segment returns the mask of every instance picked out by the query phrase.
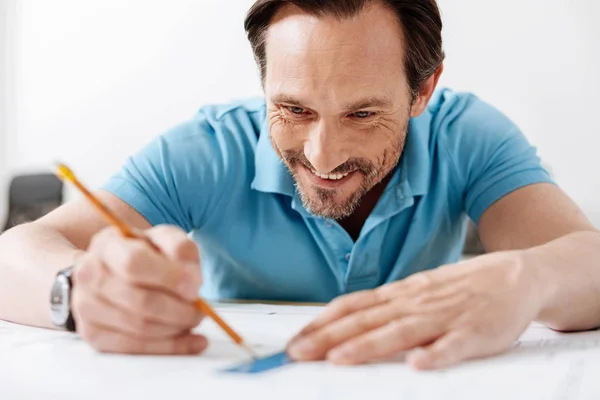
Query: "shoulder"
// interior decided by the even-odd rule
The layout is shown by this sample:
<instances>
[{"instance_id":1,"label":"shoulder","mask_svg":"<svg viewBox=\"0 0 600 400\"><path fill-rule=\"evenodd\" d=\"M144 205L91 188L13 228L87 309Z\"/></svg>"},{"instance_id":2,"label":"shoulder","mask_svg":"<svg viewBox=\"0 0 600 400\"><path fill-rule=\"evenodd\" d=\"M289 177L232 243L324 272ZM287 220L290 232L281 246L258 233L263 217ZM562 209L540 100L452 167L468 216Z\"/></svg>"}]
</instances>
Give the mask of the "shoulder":
<instances>
[{"instance_id":1,"label":"shoulder","mask_svg":"<svg viewBox=\"0 0 600 400\"><path fill-rule=\"evenodd\" d=\"M430 131L432 140L429 144L438 150L436 160L439 165L446 165L453 173L451 178L457 193L463 198L468 213L474 221L478 221L481 214L494 202L508 193L527 184L551 181L544 169L536 149L511 119L494 106L469 93L457 93L447 90L441 90L431 101L428 109L431 126Z\"/></svg>"},{"instance_id":2,"label":"shoulder","mask_svg":"<svg viewBox=\"0 0 600 400\"><path fill-rule=\"evenodd\" d=\"M226 148L228 143L232 141L237 142L244 141L255 142L258 136L265 117L265 101L256 97L225 104L209 104L200 108L192 118L177 125L159 137L165 141L174 143L185 142L192 145L195 141L214 144Z\"/></svg>"},{"instance_id":3,"label":"shoulder","mask_svg":"<svg viewBox=\"0 0 600 400\"><path fill-rule=\"evenodd\" d=\"M454 139L458 140L475 139L480 143L489 138L512 134L518 129L514 122L499 109L472 93L466 92L456 92L449 89L443 89L436 92L429 104L427 110L431 115L432 129L441 139Z\"/></svg>"},{"instance_id":4,"label":"shoulder","mask_svg":"<svg viewBox=\"0 0 600 400\"><path fill-rule=\"evenodd\" d=\"M499 109L472 93L464 92L456 92L449 89L443 89L436 92L429 103L427 111L430 115L432 139L440 145L454 158L463 158L468 155L479 154L486 156L491 156L503 142L519 137L524 140L524 137L516 124Z\"/></svg>"},{"instance_id":5,"label":"shoulder","mask_svg":"<svg viewBox=\"0 0 600 400\"><path fill-rule=\"evenodd\" d=\"M189 119L174 126L151 141L143 151L146 155L151 156L158 153L163 160L169 159L171 168L176 171L199 171L209 169L215 174L221 175L253 164L257 140L265 117L264 102L259 99L249 99L226 104L211 104L203 106Z\"/></svg>"},{"instance_id":6,"label":"shoulder","mask_svg":"<svg viewBox=\"0 0 600 400\"><path fill-rule=\"evenodd\" d=\"M155 138L130 159L129 165L147 175L156 172L158 176L171 177L177 182L178 190L187 191L197 187L199 183L210 186L224 187L228 182L244 177L251 179L254 169L256 145L264 119L264 103L257 99L251 99L228 104L205 105L193 117L173 127Z\"/></svg>"}]
</instances>

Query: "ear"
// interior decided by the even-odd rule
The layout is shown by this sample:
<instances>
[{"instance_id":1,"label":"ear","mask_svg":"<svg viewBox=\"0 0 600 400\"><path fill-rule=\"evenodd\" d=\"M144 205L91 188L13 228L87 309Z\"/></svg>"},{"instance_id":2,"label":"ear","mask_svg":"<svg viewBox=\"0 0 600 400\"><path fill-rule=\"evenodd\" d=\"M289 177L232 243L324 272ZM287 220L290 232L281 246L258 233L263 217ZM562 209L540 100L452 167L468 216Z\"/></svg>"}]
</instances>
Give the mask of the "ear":
<instances>
[{"instance_id":1,"label":"ear","mask_svg":"<svg viewBox=\"0 0 600 400\"><path fill-rule=\"evenodd\" d=\"M426 80L421 87L415 99L411 109L411 117L416 117L420 115L425 109L429 101L435 90L440 77L444 69L443 62L431 77Z\"/></svg>"}]
</instances>

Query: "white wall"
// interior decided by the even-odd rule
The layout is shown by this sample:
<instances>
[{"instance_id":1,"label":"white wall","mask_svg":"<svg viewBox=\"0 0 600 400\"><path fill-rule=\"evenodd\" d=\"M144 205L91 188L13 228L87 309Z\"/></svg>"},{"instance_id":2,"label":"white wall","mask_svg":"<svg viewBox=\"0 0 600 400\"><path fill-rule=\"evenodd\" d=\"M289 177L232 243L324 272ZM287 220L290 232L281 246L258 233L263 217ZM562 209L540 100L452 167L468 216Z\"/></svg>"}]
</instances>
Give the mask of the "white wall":
<instances>
[{"instance_id":1,"label":"white wall","mask_svg":"<svg viewBox=\"0 0 600 400\"><path fill-rule=\"evenodd\" d=\"M9 117L9 165L12 171L44 167L57 158L69 163L90 186L98 186L120 166L126 156L154 136L191 115L202 104L261 94L255 65L242 26L245 13L253 0L172 0L168 1L112 0L3 0L14 5L14 44L11 56L14 112ZM593 173L599 168L600 129L597 124L600 62L600 4L595 0L507 0L494 2L475 0L439 0L445 22L444 36L447 59L443 85L474 92L497 106L514 119L537 146L559 182L600 227L600 178Z\"/></svg>"},{"instance_id":2,"label":"white wall","mask_svg":"<svg viewBox=\"0 0 600 400\"><path fill-rule=\"evenodd\" d=\"M600 24L600 3L596 0L513 0L493 1L468 0L439 0L445 24L444 35L447 58L445 73L441 83L459 89L475 91L478 95L494 104L516 121L528 137L538 148L543 158L549 165L558 182L584 210L596 225L600 227L600 159L600 126L597 119L600 114Z\"/></svg>"},{"instance_id":3,"label":"white wall","mask_svg":"<svg viewBox=\"0 0 600 400\"><path fill-rule=\"evenodd\" d=\"M16 112L13 116L10 165L13 172L47 167L55 160L64 160L90 186L97 186L119 168L125 157L156 135L189 117L204 103L227 101L234 98L260 94L260 83L243 28L243 17L252 0L227 0L227 8L222 1L173 0L168 1L114 0L91 1L71 0L7 0L15 3L16 45L13 57Z\"/></svg>"},{"instance_id":4,"label":"white wall","mask_svg":"<svg viewBox=\"0 0 600 400\"><path fill-rule=\"evenodd\" d=\"M7 194L6 186L8 182L7 173L7 155L8 151L7 147L8 125L7 119L8 97L8 82L7 77L8 59L7 55L8 51L8 37L9 31L8 22L8 5L5 1L0 1L0 229L2 229L7 211Z\"/></svg>"}]
</instances>

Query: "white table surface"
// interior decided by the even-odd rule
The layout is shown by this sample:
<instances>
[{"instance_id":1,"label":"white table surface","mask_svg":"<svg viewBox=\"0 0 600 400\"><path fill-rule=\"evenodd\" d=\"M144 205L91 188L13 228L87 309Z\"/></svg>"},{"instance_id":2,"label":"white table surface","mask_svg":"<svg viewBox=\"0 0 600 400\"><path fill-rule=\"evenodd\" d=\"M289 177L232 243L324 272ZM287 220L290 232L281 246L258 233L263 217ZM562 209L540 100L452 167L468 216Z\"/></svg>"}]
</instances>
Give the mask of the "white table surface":
<instances>
[{"instance_id":1,"label":"white table surface","mask_svg":"<svg viewBox=\"0 0 600 400\"><path fill-rule=\"evenodd\" d=\"M521 337L512 350L501 356L467 363L448 370L429 372L415 372L405 365L400 358L376 364L357 367L335 367L325 363L297 363L261 375L235 375L223 373L222 369L246 360L245 354L232 344L210 320L198 329L209 336L210 346L205 355L180 357L131 356L100 354L92 349L76 335L0 322L0 400L11 399L172 399L179 398L202 399L369 399L497 399L600 400L600 331L569 334L559 334L534 323ZM221 305L216 309L262 354L274 353L282 348L290 337L314 317L321 308L238 304L234 305Z\"/></svg>"}]
</instances>

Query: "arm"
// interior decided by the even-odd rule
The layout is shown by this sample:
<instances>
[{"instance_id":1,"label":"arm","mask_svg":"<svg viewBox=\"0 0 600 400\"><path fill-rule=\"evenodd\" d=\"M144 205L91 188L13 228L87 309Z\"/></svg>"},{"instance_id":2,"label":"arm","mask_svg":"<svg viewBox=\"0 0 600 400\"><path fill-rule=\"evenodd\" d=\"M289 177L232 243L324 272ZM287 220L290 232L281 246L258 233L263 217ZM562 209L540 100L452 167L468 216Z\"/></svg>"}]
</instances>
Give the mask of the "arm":
<instances>
[{"instance_id":1,"label":"arm","mask_svg":"<svg viewBox=\"0 0 600 400\"><path fill-rule=\"evenodd\" d=\"M106 223L99 213L88 204L86 200L82 199L62 206L56 210L37 221L15 227L0 236L0 277L0 319L38 326L51 327L49 308L49 297L50 289L56 273L60 270L72 265L88 246L93 235L105 227ZM115 196L106 192L101 192L97 196L132 226L142 229L149 228L149 223L132 208Z\"/></svg>"},{"instance_id":2,"label":"arm","mask_svg":"<svg viewBox=\"0 0 600 400\"><path fill-rule=\"evenodd\" d=\"M459 188L464 210L477 225L487 254L465 261L414 274L403 280L374 289L341 296L290 342L288 349L292 357L307 360L326 358L339 364L356 364L387 357L408 350L407 362L419 369L444 368L467 359L491 356L508 350L534 319L556 329L577 330L600 326L600 271L593 261L600 258L600 235L571 200L556 186L543 168L534 148L509 120L481 102L470 101L460 118L448 118L447 133L438 139L454 169L454 185Z\"/></svg>"},{"instance_id":3,"label":"arm","mask_svg":"<svg viewBox=\"0 0 600 400\"><path fill-rule=\"evenodd\" d=\"M479 231L482 242L488 252L512 250L523 250L514 254L522 257L525 267L537 270L536 276L539 276L540 293L545 293L541 309L536 319L554 329L561 330L580 330L600 327L600 242L600 234L585 217L579 208L558 187L548 184L539 184L523 188L506 196L493 205L482 215L479 225Z\"/></svg>"}]
</instances>

